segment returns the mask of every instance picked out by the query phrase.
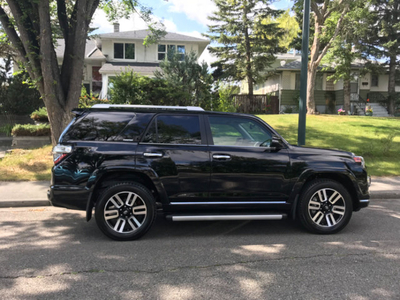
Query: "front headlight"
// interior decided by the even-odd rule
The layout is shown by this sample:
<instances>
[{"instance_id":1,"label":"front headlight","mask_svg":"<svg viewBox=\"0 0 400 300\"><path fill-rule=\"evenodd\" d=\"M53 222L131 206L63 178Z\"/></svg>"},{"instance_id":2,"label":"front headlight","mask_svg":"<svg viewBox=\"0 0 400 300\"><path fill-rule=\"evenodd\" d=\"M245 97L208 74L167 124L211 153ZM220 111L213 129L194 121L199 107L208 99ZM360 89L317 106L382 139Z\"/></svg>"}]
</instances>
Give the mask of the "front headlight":
<instances>
[{"instance_id":1,"label":"front headlight","mask_svg":"<svg viewBox=\"0 0 400 300\"><path fill-rule=\"evenodd\" d=\"M353 160L357 163L361 164L362 167L365 168L365 161L363 157L361 156L353 156Z\"/></svg>"}]
</instances>

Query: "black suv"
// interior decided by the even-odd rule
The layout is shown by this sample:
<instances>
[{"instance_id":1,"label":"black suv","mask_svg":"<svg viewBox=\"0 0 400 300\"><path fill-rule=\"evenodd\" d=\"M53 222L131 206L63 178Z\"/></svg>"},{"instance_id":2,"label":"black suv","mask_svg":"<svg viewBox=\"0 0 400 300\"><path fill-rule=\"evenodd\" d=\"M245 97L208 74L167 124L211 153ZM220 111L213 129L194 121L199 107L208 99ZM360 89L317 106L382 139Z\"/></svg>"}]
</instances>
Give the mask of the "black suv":
<instances>
[{"instance_id":1,"label":"black suv","mask_svg":"<svg viewBox=\"0 0 400 300\"><path fill-rule=\"evenodd\" d=\"M103 234L117 240L131 240L139 238L150 229L159 210L171 221L232 220L280 220L289 217L298 219L305 228L314 233L335 233L345 228L353 212L369 205L369 179L363 158L348 152L291 146L270 126L256 116L233 113L207 112L195 107L176 107L97 105L90 109L77 109L73 111L76 116L63 133L53 151L54 163L49 198L54 206L86 211L86 219L90 221L94 207L96 221Z\"/></svg>"}]
</instances>

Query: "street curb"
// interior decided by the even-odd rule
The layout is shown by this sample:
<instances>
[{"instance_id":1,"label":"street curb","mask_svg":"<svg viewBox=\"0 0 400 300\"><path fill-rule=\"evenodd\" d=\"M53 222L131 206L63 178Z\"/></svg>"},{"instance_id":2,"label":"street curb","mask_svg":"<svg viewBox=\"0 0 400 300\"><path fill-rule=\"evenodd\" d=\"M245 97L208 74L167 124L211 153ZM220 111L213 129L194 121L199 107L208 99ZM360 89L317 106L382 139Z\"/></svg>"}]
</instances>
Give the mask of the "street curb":
<instances>
[{"instance_id":1,"label":"street curb","mask_svg":"<svg viewBox=\"0 0 400 300\"><path fill-rule=\"evenodd\" d=\"M47 206L51 206L51 204L49 200L0 200L0 208L20 207L32 207Z\"/></svg>"},{"instance_id":2,"label":"street curb","mask_svg":"<svg viewBox=\"0 0 400 300\"><path fill-rule=\"evenodd\" d=\"M370 195L371 199L400 199L400 192L370 192Z\"/></svg>"}]
</instances>

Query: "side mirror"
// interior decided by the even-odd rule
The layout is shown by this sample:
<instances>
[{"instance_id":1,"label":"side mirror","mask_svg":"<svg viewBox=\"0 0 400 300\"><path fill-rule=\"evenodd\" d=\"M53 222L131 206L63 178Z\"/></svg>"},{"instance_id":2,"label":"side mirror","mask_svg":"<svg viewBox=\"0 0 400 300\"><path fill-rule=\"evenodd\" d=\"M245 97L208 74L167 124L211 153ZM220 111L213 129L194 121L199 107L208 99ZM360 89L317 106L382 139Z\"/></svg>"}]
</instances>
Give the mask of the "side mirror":
<instances>
[{"instance_id":1,"label":"side mirror","mask_svg":"<svg viewBox=\"0 0 400 300\"><path fill-rule=\"evenodd\" d=\"M271 140L270 147L271 150L276 151L277 151L283 148L283 144L282 140L278 137L277 136L273 136Z\"/></svg>"}]
</instances>

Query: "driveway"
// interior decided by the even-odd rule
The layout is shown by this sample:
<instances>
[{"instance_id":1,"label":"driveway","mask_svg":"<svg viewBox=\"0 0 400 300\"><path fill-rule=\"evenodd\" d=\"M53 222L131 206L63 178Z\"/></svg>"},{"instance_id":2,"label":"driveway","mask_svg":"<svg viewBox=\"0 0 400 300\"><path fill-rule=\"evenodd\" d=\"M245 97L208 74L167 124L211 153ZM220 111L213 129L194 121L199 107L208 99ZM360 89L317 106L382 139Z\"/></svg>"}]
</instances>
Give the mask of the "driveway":
<instances>
[{"instance_id":1,"label":"driveway","mask_svg":"<svg viewBox=\"0 0 400 300\"><path fill-rule=\"evenodd\" d=\"M48 207L0 209L0 294L3 299L221 299L400 299L400 200L382 200L373 200L369 208L353 214L353 218L345 230L338 234L327 236L308 234L292 221L212 222L185 222L174 223L158 218L154 226L142 239L132 242L115 242L102 235L93 221L86 223L83 212Z\"/></svg>"}]
</instances>

